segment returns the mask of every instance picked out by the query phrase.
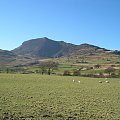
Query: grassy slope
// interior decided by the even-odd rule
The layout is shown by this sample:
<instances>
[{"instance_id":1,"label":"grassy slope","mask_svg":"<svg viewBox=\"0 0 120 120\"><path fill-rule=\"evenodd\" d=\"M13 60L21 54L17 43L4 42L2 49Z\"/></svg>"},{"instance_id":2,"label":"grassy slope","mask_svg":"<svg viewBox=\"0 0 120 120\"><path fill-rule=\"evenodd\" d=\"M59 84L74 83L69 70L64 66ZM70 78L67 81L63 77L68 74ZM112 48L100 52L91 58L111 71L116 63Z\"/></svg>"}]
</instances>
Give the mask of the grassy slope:
<instances>
[{"instance_id":1,"label":"grassy slope","mask_svg":"<svg viewBox=\"0 0 120 120\"><path fill-rule=\"evenodd\" d=\"M106 80L104 79L87 78L73 77L51 76L43 75L45 76L39 75L35 75L29 74L31 75L13 74L0 74L0 116L9 117L18 119L18 118L26 120L28 119L31 120L65 120L81 120L79 119L86 120L108 120L106 119L112 120L116 120L120 119L120 80L118 79L107 79L111 82L109 83L104 83L106 82L100 83L98 82L99 80L104 81ZM73 84L72 79L76 79L74 83ZM81 82L80 84L76 81L80 80Z\"/></svg>"}]
</instances>

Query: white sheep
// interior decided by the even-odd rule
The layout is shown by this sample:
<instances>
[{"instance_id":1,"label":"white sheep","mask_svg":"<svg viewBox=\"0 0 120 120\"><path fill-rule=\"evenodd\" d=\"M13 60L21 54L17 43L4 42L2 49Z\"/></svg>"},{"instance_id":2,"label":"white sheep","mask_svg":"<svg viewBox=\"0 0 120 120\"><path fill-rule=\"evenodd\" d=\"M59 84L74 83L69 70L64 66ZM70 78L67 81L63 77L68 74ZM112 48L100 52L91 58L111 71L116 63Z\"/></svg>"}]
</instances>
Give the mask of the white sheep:
<instances>
[{"instance_id":1,"label":"white sheep","mask_svg":"<svg viewBox=\"0 0 120 120\"><path fill-rule=\"evenodd\" d=\"M74 78L73 81L74 82L75 82Z\"/></svg>"},{"instance_id":2,"label":"white sheep","mask_svg":"<svg viewBox=\"0 0 120 120\"><path fill-rule=\"evenodd\" d=\"M102 81L99 81L99 83L102 83Z\"/></svg>"},{"instance_id":3,"label":"white sheep","mask_svg":"<svg viewBox=\"0 0 120 120\"><path fill-rule=\"evenodd\" d=\"M80 81L77 82L80 83Z\"/></svg>"},{"instance_id":4,"label":"white sheep","mask_svg":"<svg viewBox=\"0 0 120 120\"><path fill-rule=\"evenodd\" d=\"M104 81L107 83L109 83L109 81Z\"/></svg>"}]
</instances>

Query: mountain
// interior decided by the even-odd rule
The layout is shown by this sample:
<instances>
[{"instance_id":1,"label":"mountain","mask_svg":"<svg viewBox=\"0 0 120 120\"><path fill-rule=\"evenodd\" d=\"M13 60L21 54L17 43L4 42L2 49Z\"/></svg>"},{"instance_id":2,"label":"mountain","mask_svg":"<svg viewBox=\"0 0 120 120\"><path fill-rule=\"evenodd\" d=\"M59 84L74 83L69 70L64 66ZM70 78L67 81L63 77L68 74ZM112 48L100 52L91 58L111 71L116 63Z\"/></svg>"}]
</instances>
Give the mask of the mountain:
<instances>
[{"instance_id":1,"label":"mountain","mask_svg":"<svg viewBox=\"0 0 120 120\"><path fill-rule=\"evenodd\" d=\"M16 55L12 52L11 51L3 50L0 49L0 65L8 64L9 63L15 60L16 59Z\"/></svg>"},{"instance_id":2,"label":"mountain","mask_svg":"<svg viewBox=\"0 0 120 120\"><path fill-rule=\"evenodd\" d=\"M69 44L71 43L66 43L63 41L56 41L49 39L45 37L43 38L39 38L30 40L23 42L23 44L19 47L11 51L13 52L13 53L17 55L21 55L35 57L47 57L45 58L54 57L58 57L66 55L66 54L71 52L75 49L77 45Z\"/></svg>"},{"instance_id":3,"label":"mountain","mask_svg":"<svg viewBox=\"0 0 120 120\"><path fill-rule=\"evenodd\" d=\"M77 51L76 49L75 54L80 55L95 55L100 53L104 53L108 51L111 51L104 48L99 47L94 45L91 45L86 43L84 44L79 45Z\"/></svg>"},{"instance_id":4,"label":"mountain","mask_svg":"<svg viewBox=\"0 0 120 120\"><path fill-rule=\"evenodd\" d=\"M18 55L33 57L41 58L45 58L58 57L70 55L75 54L83 55L84 54L94 54L107 51L109 51L103 48L102 48L92 45L86 44L76 45L69 43L67 43L63 41L55 41L50 39L46 37L42 38L33 39L23 42L21 46L11 51L15 54Z\"/></svg>"},{"instance_id":5,"label":"mountain","mask_svg":"<svg viewBox=\"0 0 120 120\"><path fill-rule=\"evenodd\" d=\"M113 56L113 58L119 56L120 56L120 51L117 50L113 51L93 45L92 45L85 43L80 45L76 45L69 43L67 43L63 41L58 41L52 40L46 37L42 38L33 39L23 42L22 45L15 49L11 51L3 50L0 49L0 66L14 66L34 64L36 63L43 58L43 59L46 58L60 57L67 58L77 59L79 63L78 57L79 58L81 59L84 57L88 58L92 60L94 59L96 62L96 59L101 58L109 60L110 56Z\"/></svg>"},{"instance_id":6,"label":"mountain","mask_svg":"<svg viewBox=\"0 0 120 120\"><path fill-rule=\"evenodd\" d=\"M115 51L111 51L111 53L118 55L120 55L120 51L116 50Z\"/></svg>"}]
</instances>

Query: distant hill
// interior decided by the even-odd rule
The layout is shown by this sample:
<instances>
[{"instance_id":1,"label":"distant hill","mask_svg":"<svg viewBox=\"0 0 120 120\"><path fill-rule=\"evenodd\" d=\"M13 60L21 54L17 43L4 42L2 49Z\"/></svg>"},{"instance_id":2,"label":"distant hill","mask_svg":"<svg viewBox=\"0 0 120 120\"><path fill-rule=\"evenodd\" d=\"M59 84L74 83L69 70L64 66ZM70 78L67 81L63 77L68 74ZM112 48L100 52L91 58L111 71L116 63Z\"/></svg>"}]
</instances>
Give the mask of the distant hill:
<instances>
[{"instance_id":1,"label":"distant hill","mask_svg":"<svg viewBox=\"0 0 120 120\"><path fill-rule=\"evenodd\" d=\"M15 60L16 59L16 55L12 52L11 51L3 50L0 49L0 65L8 64L9 63Z\"/></svg>"},{"instance_id":2,"label":"distant hill","mask_svg":"<svg viewBox=\"0 0 120 120\"><path fill-rule=\"evenodd\" d=\"M92 55L94 58L98 58L98 56L104 57L109 54L112 56L118 56L120 55L120 51L117 50L113 51L93 45L92 45L85 43L80 45L70 44L72 43L67 43L63 41L58 41L52 40L46 37L42 38L33 39L23 42L22 45L15 49L11 51L3 50L0 49L0 66L6 66L4 65L10 66L8 65L12 66L28 64L29 66L29 63L36 63L36 61L38 61L43 58L43 59L46 58L61 57L65 57L70 58L68 57L75 58L80 58L84 56L89 56L92 60Z\"/></svg>"},{"instance_id":3,"label":"distant hill","mask_svg":"<svg viewBox=\"0 0 120 120\"><path fill-rule=\"evenodd\" d=\"M102 48L92 45L86 44L76 45L69 43L67 43L63 41L55 41L45 37L43 38L39 38L30 40L23 42L23 44L19 47L11 51L15 54L18 55L20 55L34 57L46 58L57 57L65 56L75 54L80 54L78 55L87 54L96 54L96 52L103 52L107 51L106 49Z\"/></svg>"},{"instance_id":4,"label":"distant hill","mask_svg":"<svg viewBox=\"0 0 120 120\"><path fill-rule=\"evenodd\" d=\"M116 50L111 52L113 54L120 55L120 51Z\"/></svg>"},{"instance_id":5,"label":"distant hill","mask_svg":"<svg viewBox=\"0 0 120 120\"><path fill-rule=\"evenodd\" d=\"M84 43L86 44L83 44L79 45L77 51L75 51L75 54L78 55L95 55L100 53L104 53L108 51L109 51L111 50L107 50L107 49L96 46L88 44Z\"/></svg>"}]
</instances>

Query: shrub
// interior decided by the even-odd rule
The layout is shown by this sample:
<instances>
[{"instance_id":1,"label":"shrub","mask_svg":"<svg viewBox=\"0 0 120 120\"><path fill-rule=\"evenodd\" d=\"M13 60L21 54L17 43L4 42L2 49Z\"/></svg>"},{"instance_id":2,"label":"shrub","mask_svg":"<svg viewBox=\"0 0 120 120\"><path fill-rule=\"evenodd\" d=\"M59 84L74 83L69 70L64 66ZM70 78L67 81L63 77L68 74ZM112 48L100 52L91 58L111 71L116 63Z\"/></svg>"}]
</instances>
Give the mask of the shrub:
<instances>
[{"instance_id":1,"label":"shrub","mask_svg":"<svg viewBox=\"0 0 120 120\"><path fill-rule=\"evenodd\" d=\"M111 73L111 77L117 77L119 76L114 73Z\"/></svg>"},{"instance_id":2,"label":"shrub","mask_svg":"<svg viewBox=\"0 0 120 120\"><path fill-rule=\"evenodd\" d=\"M94 68L92 67L87 67L86 70L92 70Z\"/></svg>"},{"instance_id":3,"label":"shrub","mask_svg":"<svg viewBox=\"0 0 120 120\"><path fill-rule=\"evenodd\" d=\"M73 76L80 76L80 71L79 70L75 70L73 73Z\"/></svg>"},{"instance_id":4,"label":"shrub","mask_svg":"<svg viewBox=\"0 0 120 120\"><path fill-rule=\"evenodd\" d=\"M71 76L70 71L69 70L65 70L63 74L65 76Z\"/></svg>"},{"instance_id":5,"label":"shrub","mask_svg":"<svg viewBox=\"0 0 120 120\"><path fill-rule=\"evenodd\" d=\"M110 75L115 72L115 68L111 67L108 67L107 70L106 68L104 72L109 74Z\"/></svg>"},{"instance_id":6,"label":"shrub","mask_svg":"<svg viewBox=\"0 0 120 120\"><path fill-rule=\"evenodd\" d=\"M102 66L98 64L97 64L93 67L96 68L100 68Z\"/></svg>"},{"instance_id":7,"label":"shrub","mask_svg":"<svg viewBox=\"0 0 120 120\"><path fill-rule=\"evenodd\" d=\"M111 64L111 67L115 67L117 66L113 64L112 66Z\"/></svg>"}]
</instances>

